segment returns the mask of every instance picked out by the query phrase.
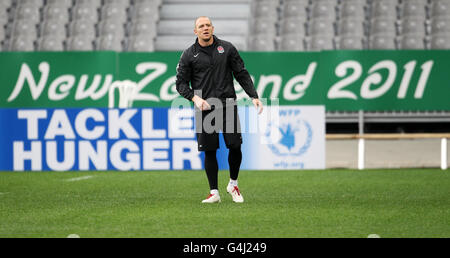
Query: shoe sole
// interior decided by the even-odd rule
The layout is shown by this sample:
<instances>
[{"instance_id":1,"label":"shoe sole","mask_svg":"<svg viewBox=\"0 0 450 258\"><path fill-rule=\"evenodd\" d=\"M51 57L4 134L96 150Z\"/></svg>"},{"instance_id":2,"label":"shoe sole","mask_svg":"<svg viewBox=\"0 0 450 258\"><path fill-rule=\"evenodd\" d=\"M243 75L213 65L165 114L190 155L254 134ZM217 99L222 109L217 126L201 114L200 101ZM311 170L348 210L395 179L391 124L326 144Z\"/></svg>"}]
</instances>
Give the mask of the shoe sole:
<instances>
[{"instance_id":1,"label":"shoe sole","mask_svg":"<svg viewBox=\"0 0 450 258\"><path fill-rule=\"evenodd\" d=\"M220 200L219 200L215 202L203 202L202 200L202 203L220 203L222 201Z\"/></svg>"},{"instance_id":2,"label":"shoe sole","mask_svg":"<svg viewBox=\"0 0 450 258\"><path fill-rule=\"evenodd\" d=\"M233 194L227 190L227 194L228 193L231 195L233 202L238 203L242 203L245 201L241 200L243 201L235 201L233 197Z\"/></svg>"}]
</instances>

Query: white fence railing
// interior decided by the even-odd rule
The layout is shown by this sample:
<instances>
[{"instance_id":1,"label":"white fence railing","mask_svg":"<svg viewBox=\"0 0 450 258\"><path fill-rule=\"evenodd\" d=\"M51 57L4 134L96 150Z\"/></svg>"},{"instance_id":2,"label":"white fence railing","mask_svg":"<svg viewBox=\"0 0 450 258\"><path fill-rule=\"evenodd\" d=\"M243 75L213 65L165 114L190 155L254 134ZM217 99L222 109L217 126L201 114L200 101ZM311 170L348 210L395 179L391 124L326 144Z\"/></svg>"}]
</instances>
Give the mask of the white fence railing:
<instances>
[{"instance_id":1,"label":"white fence railing","mask_svg":"<svg viewBox=\"0 0 450 258\"><path fill-rule=\"evenodd\" d=\"M441 169L444 170L448 168L447 163L447 138L450 138L450 133L404 133L402 134L327 134L326 137L327 140L343 140L358 139L358 169L362 170L365 166L365 140L386 140L409 139L422 139L441 138Z\"/></svg>"},{"instance_id":2,"label":"white fence railing","mask_svg":"<svg viewBox=\"0 0 450 258\"><path fill-rule=\"evenodd\" d=\"M116 89L118 89L119 95L118 107L121 108L127 108L132 107L135 95L136 95L137 85L135 82L129 80L126 80L122 81L116 81L112 83L109 89L109 102L108 104L109 108L113 108L115 105L115 93Z\"/></svg>"}]
</instances>

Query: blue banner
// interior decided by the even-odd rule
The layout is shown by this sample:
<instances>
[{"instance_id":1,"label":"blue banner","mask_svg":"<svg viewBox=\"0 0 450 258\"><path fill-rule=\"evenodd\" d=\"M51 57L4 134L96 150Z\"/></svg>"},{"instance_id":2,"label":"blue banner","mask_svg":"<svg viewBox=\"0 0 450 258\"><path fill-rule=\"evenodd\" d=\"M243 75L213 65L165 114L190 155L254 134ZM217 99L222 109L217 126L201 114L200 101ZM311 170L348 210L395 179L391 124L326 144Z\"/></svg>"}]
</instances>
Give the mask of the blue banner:
<instances>
[{"instance_id":1,"label":"blue banner","mask_svg":"<svg viewBox=\"0 0 450 258\"><path fill-rule=\"evenodd\" d=\"M0 170L15 171L31 170L36 171L98 170L166 170L189 169L202 169L203 159L197 149L197 144L193 127L193 111L188 109L182 112L175 112L167 108L131 109L83 109L73 108L71 109L0 109L0 119L2 124L0 134Z\"/></svg>"},{"instance_id":2,"label":"blue banner","mask_svg":"<svg viewBox=\"0 0 450 258\"><path fill-rule=\"evenodd\" d=\"M194 108L161 108L138 108L116 109L101 108L27 109L0 109L0 171L93 171L120 170L124 171L161 170L204 170L204 154L198 151ZM324 106L267 106L262 114L258 115L254 107L242 106L239 110L243 143L242 149L243 155L241 169L263 170L268 169L321 169L325 167ZM228 169L228 150L225 146L224 139L219 136L220 147L217 153L219 169Z\"/></svg>"}]
</instances>

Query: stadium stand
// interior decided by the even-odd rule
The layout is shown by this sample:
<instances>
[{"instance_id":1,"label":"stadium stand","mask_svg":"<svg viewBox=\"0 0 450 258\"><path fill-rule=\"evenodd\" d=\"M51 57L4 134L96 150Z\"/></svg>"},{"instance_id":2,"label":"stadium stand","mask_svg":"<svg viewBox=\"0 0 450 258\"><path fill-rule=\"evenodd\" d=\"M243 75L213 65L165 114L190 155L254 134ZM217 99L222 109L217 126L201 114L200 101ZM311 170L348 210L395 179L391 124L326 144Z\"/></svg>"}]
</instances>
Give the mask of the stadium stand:
<instances>
[{"instance_id":1,"label":"stadium stand","mask_svg":"<svg viewBox=\"0 0 450 258\"><path fill-rule=\"evenodd\" d=\"M239 50L256 51L315 51L323 49L450 49L447 39L450 32L450 0L257 0L59 0L1 0L0 5L0 42L2 51L14 51L18 49L29 51L53 50L61 51L60 41L63 40L63 50L74 50L74 38L84 35L88 38L81 41L93 41L93 47L84 46L80 49L127 51L179 51L190 45L195 38L192 32L192 21L196 16L204 15L213 17L217 35L233 41ZM149 47L144 47L142 40L148 40Z\"/></svg>"}]
</instances>

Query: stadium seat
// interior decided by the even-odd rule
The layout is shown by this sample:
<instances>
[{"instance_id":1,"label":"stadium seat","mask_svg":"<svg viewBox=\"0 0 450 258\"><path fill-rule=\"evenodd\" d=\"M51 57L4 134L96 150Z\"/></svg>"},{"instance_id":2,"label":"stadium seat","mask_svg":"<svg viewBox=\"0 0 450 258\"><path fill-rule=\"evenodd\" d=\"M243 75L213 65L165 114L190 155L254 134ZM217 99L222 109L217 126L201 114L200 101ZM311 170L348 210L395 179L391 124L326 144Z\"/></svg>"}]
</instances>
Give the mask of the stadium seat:
<instances>
[{"instance_id":1,"label":"stadium seat","mask_svg":"<svg viewBox=\"0 0 450 258\"><path fill-rule=\"evenodd\" d=\"M93 44L93 40L89 38L82 35L78 35L80 36L75 36L67 38L66 43L67 46L67 50L72 51L93 51L94 49Z\"/></svg>"},{"instance_id":2,"label":"stadium seat","mask_svg":"<svg viewBox=\"0 0 450 258\"><path fill-rule=\"evenodd\" d=\"M267 19L277 20L278 16L277 10L278 2L279 1L253 1L254 5L252 7L252 16L256 18L263 18L263 17Z\"/></svg>"},{"instance_id":3,"label":"stadium seat","mask_svg":"<svg viewBox=\"0 0 450 258\"><path fill-rule=\"evenodd\" d=\"M444 34L450 35L450 17L448 18L447 18L438 17L436 18L431 19L430 24L430 34L433 35L439 35L437 34L446 35Z\"/></svg>"},{"instance_id":4,"label":"stadium seat","mask_svg":"<svg viewBox=\"0 0 450 258\"><path fill-rule=\"evenodd\" d=\"M4 26L0 26L0 42L4 40L6 36L5 30Z\"/></svg>"},{"instance_id":5,"label":"stadium seat","mask_svg":"<svg viewBox=\"0 0 450 258\"><path fill-rule=\"evenodd\" d=\"M34 43L36 38L25 35L18 35L20 36L13 37L10 39L9 46L9 51L34 51L35 49Z\"/></svg>"},{"instance_id":6,"label":"stadium seat","mask_svg":"<svg viewBox=\"0 0 450 258\"><path fill-rule=\"evenodd\" d=\"M8 23L8 21L6 20L2 20L0 17L0 26L2 29L3 30L4 30Z\"/></svg>"},{"instance_id":7,"label":"stadium seat","mask_svg":"<svg viewBox=\"0 0 450 258\"><path fill-rule=\"evenodd\" d=\"M72 20L84 20L82 21L88 20L93 22L97 22L99 17L98 12L96 8L92 6L82 5L75 5L72 9L71 14L72 12Z\"/></svg>"},{"instance_id":8,"label":"stadium seat","mask_svg":"<svg viewBox=\"0 0 450 258\"><path fill-rule=\"evenodd\" d=\"M281 38L279 45L280 45L279 49L282 51L304 51L305 49L304 43L304 39L303 35L287 34L289 35L283 35Z\"/></svg>"},{"instance_id":9,"label":"stadium seat","mask_svg":"<svg viewBox=\"0 0 450 258\"><path fill-rule=\"evenodd\" d=\"M0 26L2 26L6 24L7 22L8 24L9 18L8 10L8 6L4 5L6 6L0 5Z\"/></svg>"},{"instance_id":10,"label":"stadium seat","mask_svg":"<svg viewBox=\"0 0 450 258\"><path fill-rule=\"evenodd\" d=\"M319 19L314 19L309 21L307 24L307 29L308 35L324 35L330 37L334 37L334 20L332 20L324 18L321 19L317 18Z\"/></svg>"},{"instance_id":11,"label":"stadium seat","mask_svg":"<svg viewBox=\"0 0 450 258\"><path fill-rule=\"evenodd\" d=\"M37 43L37 51L64 51L64 42L65 38L54 36L46 36L48 37L43 37L38 40Z\"/></svg>"},{"instance_id":12,"label":"stadium seat","mask_svg":"<svg viewBox=\"0 0 450 258\"><path fill-rule=\"evenodd\" d=\"M379 34L377 35L371 35L369 39L368 45L369 49L375 49L392 50L396 49L395 38L395 36L385 35Z\"/></svg>"},{"instance_id":13,"label":"stadium seat","mask_svg":"<svg viewBox=\"0 0 450 258\"><path fill-rule=\"evenodd\" d=\"M338 4L339 0L312 0L309 2L314 3L327 4L331 4L335 5Z\"/></svg>"},{"instance_id":14,"label":"stadium seat","mask_svg":"<svg viewBox=\"0 0 450 258\"><path fill-rule=\"evenodd\" d=\"M14 37L18 35L26 35L30 37L36 38L37 36L37 27L33 20L14 20L12 23L8 24L7 30L8 34L12 37Z\"/></svg>"},{"instance_id":15,"label":"stadium seat","mask_svg":"<svg viewBox=\"0 0 450 258\"><path fill-rule=\"evenodd\" d=\"M4 11L8 12L7 11L11 6L11 5L7 3L9 2L6 2L0 1L0 10Z\"/></svg>"},{"instance_id":16,"label":"stadium seat","mask_svg":"<svg viewBox=\"0 0 450 258\"><path fill-rule=\"evenodd\" d=\"M421 5L424 6L428 5L430 2L437 1L435 0L402 0L404 1L399 1L401 5L402 4L406 2L413 2ZM444 0L447 1L449 0Z\"/></svg>"},{"instance_id":17,"label":"stadium seat","mask_svg":"<svg viewBox=\"0 0 450 258\"><path fill-rule=\"evenodd\" d=\"M425 36L426 34L426 29L425 22L424 18L420 17L407 17L409 18L405 18L400 21L399 22L399 34L402 35L418 35Z\"/></svg>"},{"instance_id":18,"label":"stadium seat","mask_svg":"<svg viewBox=\"0 0 450 258\"><path fill-rule=\"evenodd\" d=\"M367 0L367 3L374 5L372 4L383 4L391 6L389 7L394 7L401 1L403 0Z\"/></svg>"},{"instance_id":19,"label":"stadium seat","mask_svg":"<svg viewBox=\"0 0 450 258\"><path fill-rule=\"evenodd\" d=\"M101 0L75 0L75 6L88 6L98 8L100 8L102 4Z\"/></svg>"},{"instance_id":20,"label":"stadium seat","mask_svg":"<svg viewBox=\"0 0 450 258\"><path fill-rule=\"evenodd\" d=\"M68 26L68 32L69 36L78 36L78 35L86 37L92 40L96 37L95 23L93 21L89 20L76 20L71 22L70 22Z\"/></svg>"},{"instance_id":21,"label":"stadium seat","mask_svg":"<svg viewBox=\"0 0 450 258\"><path fill-rule=\"evenodd\" d=\"M450 1L437 0L433 0L431 3L431 8L430 15L432 18L443 17L450 17Z\"/></svg>"},{"instance_id":22,"label":"stadium seat","mask_svg":"<svg viewBox=\"0 0 450 258\"><path fill-rule=\"evenodd\" d=\"M271 37L271 35L260 34L258 35L250 36L248 45L250 51L274 51L275 49L275 41L274 37Z\"/></svg>"},{"instance_id":23,"label":"stadium seat","mask_svg":"<svg viewBox=\"0 0 450 258\"><path fill-rule=\"evenodd\" d=\"M364 23L364 21L358 19L350 18L343 18L345 19L340 19L337 24L337 35L349 35L360 36L364 36L365 32Z\"/></svg>"},{"instance_id":24,"label":"stadium seat","mask_svg":"<svg viewBox=\"0 0 450 258\"><path fill-rule=\"evenodd\" d=\"M68 23L70 18L69 14L69 10L68 7L55 5L47 5L43 10L43 20L51 20L55 22L62 23Z\"/></svg>"},{"instance_id":25,"label":"stadium seat","mask_svg":"<svg viewBox=\"0 0 450 258\"><path fill-rule=\"evenodd\" d=\"M126 5L114 4L109 4L107 5L103 5L101 8L101 17L100 15L101 20L113 20L118 21L122 23L126 23L128 18L127 15L127 7Z\"/></svg>"},{"instance_id":26,"label":"stadium seat","mask_svg":"<svg viewBox=\"0 0 450 258\"><path fill-rule=\"evenodd\" d=\"M318 35L314 35L306 40L307 50L312 51L331 50L335 49L334 48L333 41L333 37L327 36Z\"/></svg>"},{"instance_id":27,"label":"stadium seat","mask_svg":"<svg viewBox=\"0 0 450 258\"><path fill-rule=\"evenodd\" d=\"M122 42L123 38L111 34L107 35L103 35L96 39L95 43L96 45L96 50L106 50L115 51L119 52L123 50Z\"/></svg>"},{"instance_id":28,"label":"stadium seat","mask_svg":"<svg viewBox=\"0 0 450 258\"><path fill-rule=\"evenodd\" d=\"M160 7L162 3L163 0L134 0L132 1L134 6L139 6L144 5L152 7L156 9ZM180 1L176 3L183 3L186 1ZM165 0L165 2L170 2L167 0ZM222 0L221 2L223 2Z\"/></svg>"},{"instance_id":29,"label":"stadium seat","mask_svg":"<svg viewBox=\"0 0 450 258\"><path fill-rule=\"evenodd\" d=\"M384 35L395 36L396 34L396 21L395 19L384 17L386 18L376 18L371 20L369 30L370 35Z\"/></svg>"},{"instance_id":30,"label":"stadium seat","mask_svg":"<svg viewBox=\"0 0 450 258\"><path fill-rule=\"evenodd\" d=\"M430 41L430 49L450 49L450 36L448 35L432 35Z\"/></svg>"},{"instance_id":31,"label":"stadium seat","mask_svg":"<svg viewBox=\"0 0 450 258\"><path fill-rule=\"evenodd\" d=\"M57 6L69 8L72 6L72 0L47 0L46 5L49 6Z\"/></svg>"},{"instance_id":32,"label":"stadium seat","mask_svg":"<svg viewBox=\"0 0 450 258\"><path fill-rule=\"evenodd\" d=\"M419 17L426 18L426 10L425 5L419 2L413 1L404 1L399 7L400 18L413 17Z\"/></svg>"},{"instance_id":33,"label":"stadium seat","mask_svg":"<svg viewBox=\"0 0 450 258\"><path fill-rule=\"evenodd\" d=\"M304 36L306 33L305 24L305 20L301 18L289 17L291 18L286 18L281 21L281 25L280 29L281 35L294 34L296 34Z\"/></svg>"},{"instance_id":34,"label":"stadium seat","mask_svg":"<svg viewBox=\"0 0 450 258\"><path fill-rule=\"evenodd\" d=\"M428 0L429 1L426 3L432 4L438 4L443 3L445 4L450 2L450 0ZM422 1L426 1L427 0L422 0Z\"/></svg>"},{"instance_id":35,"label":"stadium seat","mask_svg":"<svg viewBox=\"0 0 450 258\"><path fill-rule=\"evenodd\" d=\"M366 16L365 15L365 8L364 1L347 1L338 6L338 11L340 19L344 19L349 18L364 20Z\"/></svg>"},{"instance_id":36,"label":"stadium seat","mask_svg":"<svg viewBox=\"0 0 450 258\"><path fill-rule=\"evenodd\" d=\"M0 51L9 51L9 42L10 40L5 38L4 40L0 41Z\"/></svg>"},{"instance_id":37,"label":"stadium seat","mask_svg":"<svg viewBox=\"0 0 450 258\"><path fill-rule=\"evenodd\" d=\"M338 2L331 3L333 2L322 2L318 1L320 2L314 2L310 7L309 5L310 13L310 19L325 18L333 20L337 19L336 18L336 3Z\"/></svg>"},{"instance_id":38,"label":"stadium seat","mask_svg":"<svg viewBox=\"0 0 450 258\"><path fill-rule=\"evenodd\" d=\"M276 36L277 32L277 30L275 22L270 18L255 18L257 19L253 19L250 23L251 23L250 27L251 27L252 34L263 34L271 35L272 37Z\"/></svg>"},{"instance_id":39,"label":"stadium seat","mask_svg":"<svg viewBox=\"0 0 450 258\"><path fill-rule=\"evenodd\" d=\"M145 16L149 16L153 17L154 22L155 21L159 20L159 15L160 5L157 1L151 0L149 1L145 1L137 2L129 7L130 16L132 20L138 17L134 17L140 15L139 19L141 19L145 17ZM140 10L143 9L146 8L146 10Z\"/></svg>"},{"instance_id":40,"label":"stadium seat","mask_svg":"<svg viewBox=\"0 0 450 258\"><path fill-rule=\"evenodd\" d=\"M295 18L305 20L309 19L308 18L307 9L308 5L307 1L288 1L284 3L283 12L281 13L283 13L282 17L285 19L290 18Z\"/></svg>"},{"instance_id":41,"label":"stadium seat","mask_svg":"<svg viewBox=\"0 0 450 258\"><path fill-rule=\"evenodd\" d=\"M14 1L12 0L4 0L0 1L0 6L4 6L8 7L12 6Z\"/></svg>"},{"instance_id":42,"label":"stadium seat","mask_svg":"<svg viewBox=\"0 0 450 258\"><path fill-rule=\"evenodd\" d=\"M284 5L289 4L287 3L295 2L297 4L301 4L305 6L308 6L310 1L308 0L286 0L282 1Z\"/></svg>"},{"instance_id":43,"label":"stadium seat","mask_svg":"<svg viewBox=\"0 0 450 258\"><path fill-rule=\"evenodd\" d=\"M145 35L136 35L138 36L134 36L130 37L127 43L127 51L132 52L152 52L155 50L155 46L152 38Z\"/></svg>"},{"instance_id":44,"label":"stadium seat","mask_svg":"<svg viewBox=\"0 0 450 258\"><path fill-rule=\"evenodd\" d=\"M136 20L145 20L158 21L160 17L159 14L159 9L151 5L141 4L140 5L136 5L131 8L130 9L130 14L131 20L135 21Z\"/></svg>"},{"instance_id":45,"label":"stadium seat","mask_svg":"<svg viewBox=\"0 0 450 258\"><path fill-rule=\"evenodd\" d=\"M374 18L382 18L393 19L397 19L397 14L396 5L395 1L390 1L379 2L377 1L372 3L370 9L371 17Z\"/></svg>"},{"instance_id":46,"label":"stadium seat","mask_svg":"<svg viewBox=\"0 0 450 258\"><path fill-rule=\"evenodd\" d=\"M113 35L116 37L124 38L125 34L125 29L124 25L121 21L112 19L108 20L103 20L98 23L97 26L99 36Z\"/></svg>"},{"instance_id":47,"label":"stadium seat","mask_svg":"<svg viewBox=\"0 0 450 258\"><path fill-rule=\"evenodd\" d=\"M103 0L103 5L112 5L129 6L131 4L130 0Z\"/></svg>"},{"instance_id":48,"label":"stadium seat","mask_svg":"<svg viewBox=\"0 0 450 258\"><path fill-rule=\"evenodd\" d=\"M45 20L47 21L43 21L39 26L39 29L41 37L44 36L54 36L61 37L65 38L67 34L66 29L66 24L62 23L55 22L51 20Z\"/></svg>"},{"instance_id":49,"label":"stadium seat","mask_svg":"<svg viewBox=\"0 0 450 258\"><path fill-rule=\"evenodd\" d=\"M240 1L236 1L232 0L228 2L246 2L251 4L251 6L252 12L256 6L261 5L267 6L271 8L278 8L280 5L281 0L260 0ZM197 0L189 0L187 1L193 2L197 2ZM218 4L219 3L221 2L219 0L215 0ZM214 2L214 0L212 1Z\"/></svg>"},{"instance_id":50,"label":"stadium seat","mask_svg":"<svg viewBox=\"0 0 450 258\"><path fill-rule=\"evenodd\" d=\"M405 35L398 38L398 43L399 49L414 49L421 50L425 49L425 43L424 38L423 36L410 34L411 35Z\"/></svg>"},{"instance_id":51,"label":"stadium seat","mask_svg":"<svg viewBox=\"0 0 450 258\"><path fill-rule=\"evenodd\" d=\"M360 50L364 48L363 39L363 37L361 36L355 36L343 35L345 36L340 36L335 38L335 41L336 49L349 50Z\"/></svg>"},{"instance_id":52,"label":"stadium seat","mask_svg":"<svg viewBox=\"0 0 450 258\"><path fill-rule=\"evenodd\" d=\"M29 6L33 6L42 7L44 4L44 0L16 0L16 5L19 6L25 6L25 5Z\"/></svg>"},{"instance_id":53,"label":"stadium seat","mask_svg":"<svg viewBox=\"0 0 450 258\"><path fill-rule=\"evenodd\" d=\"M14 19L17 20L28 20L32 21L36 24L39 23L40 19L40 7L37 5L21 5L17 6L14 12Z\"/></svg>"},{"instance_id":54,"label":"stadium seat","mask_svg":"<svg viewBox=\"0 0 450 258\"><path fill-rule=\"evenodd\" d=\"M132 36L143 35L147 35L151 38L155 38L157 34L157 30L156 25L155 23L140 21L136 21L131 24L129 30L129 35Z\"/></svg>"}]
</instances>

